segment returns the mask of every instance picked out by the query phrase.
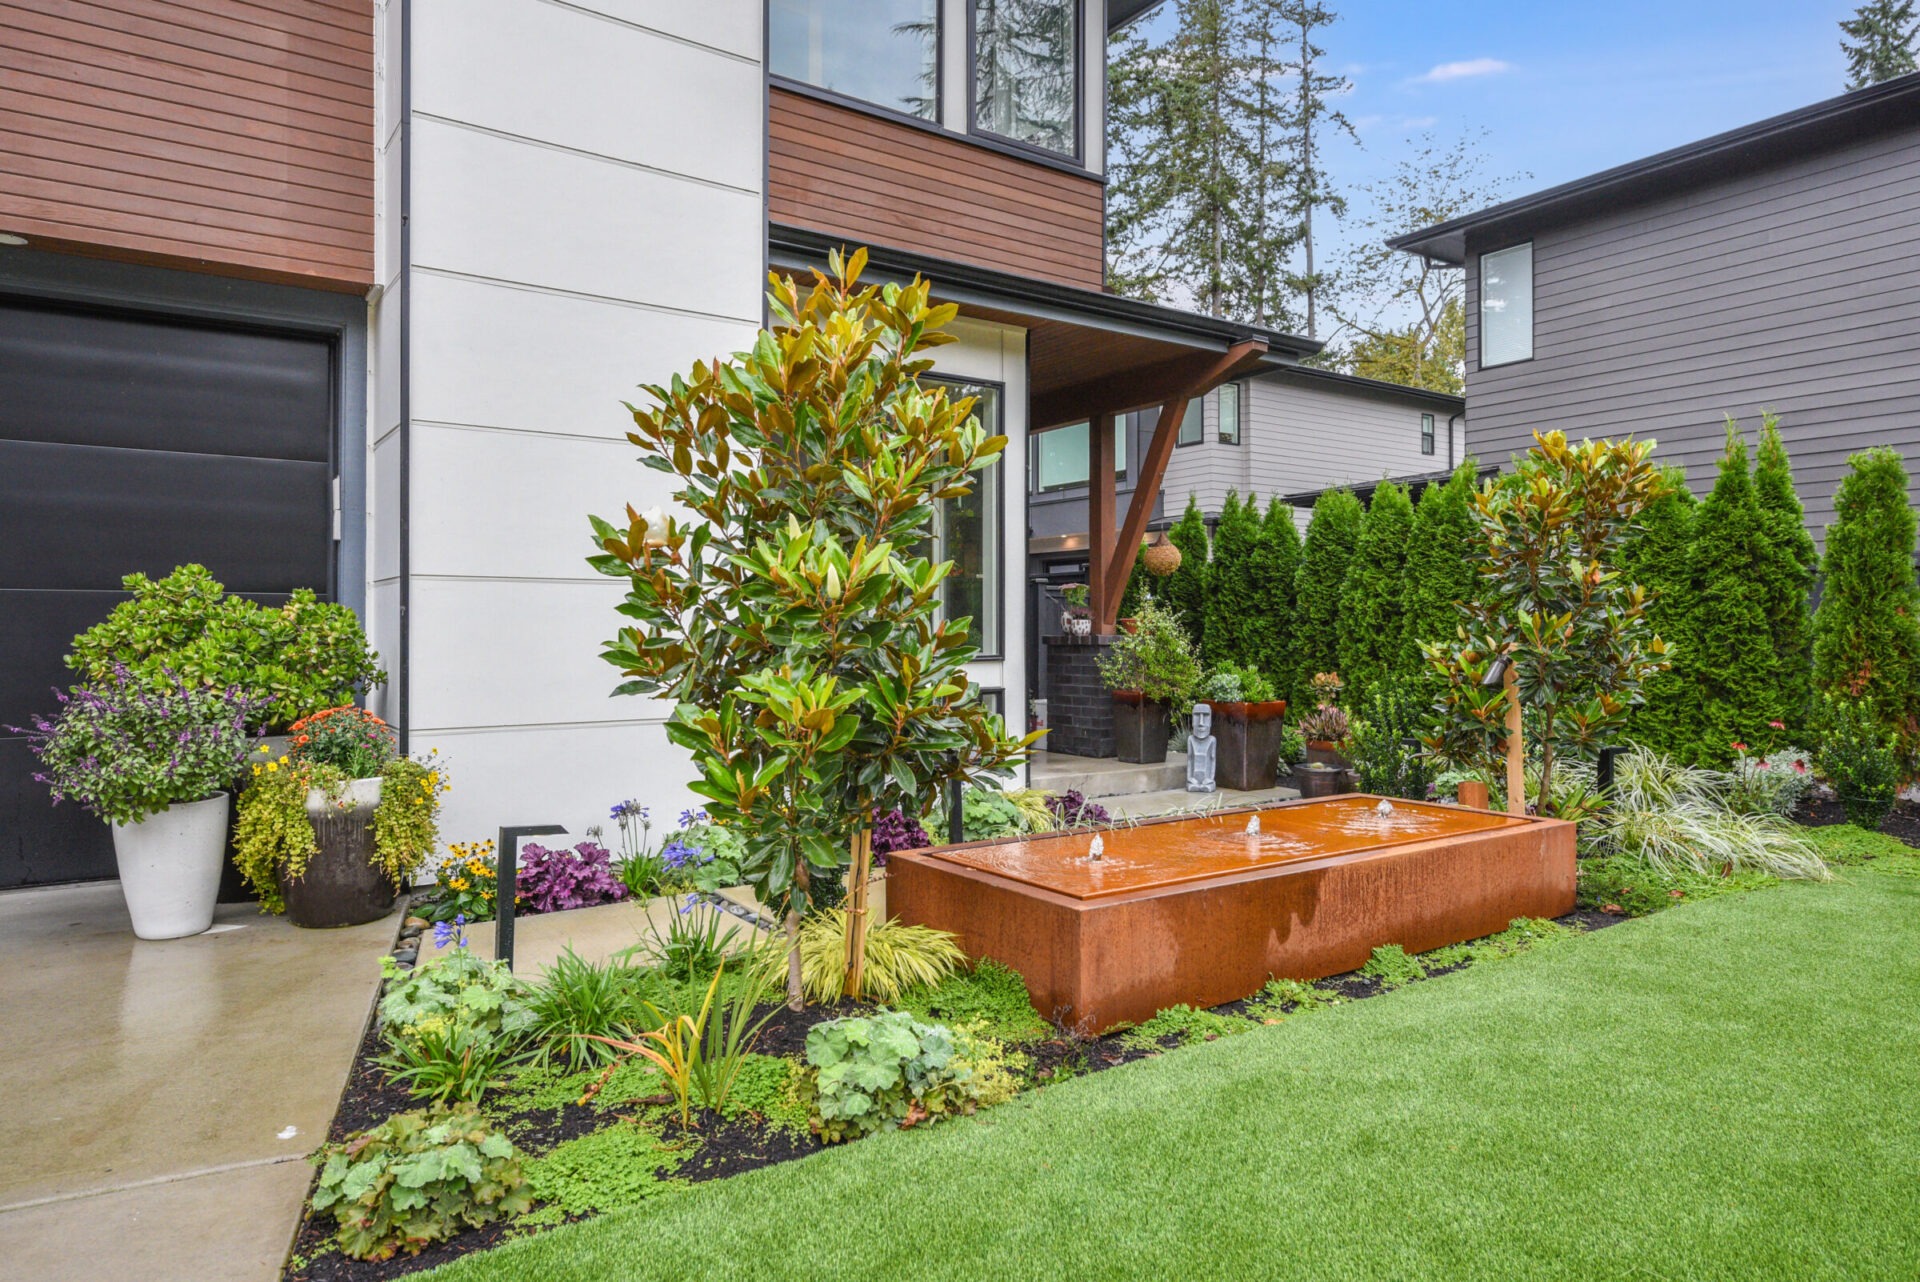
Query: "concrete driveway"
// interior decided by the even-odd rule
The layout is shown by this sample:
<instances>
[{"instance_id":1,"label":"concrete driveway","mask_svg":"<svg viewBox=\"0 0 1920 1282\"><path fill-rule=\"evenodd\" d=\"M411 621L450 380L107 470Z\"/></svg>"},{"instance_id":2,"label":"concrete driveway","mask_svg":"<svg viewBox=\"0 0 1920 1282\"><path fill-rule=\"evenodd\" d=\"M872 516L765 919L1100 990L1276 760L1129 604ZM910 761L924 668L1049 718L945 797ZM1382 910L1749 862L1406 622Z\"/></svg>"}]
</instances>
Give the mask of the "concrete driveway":
<instances>
[{"instance_id":1,"label":"concrete driveway","mask_svg":"<svg viewBox=\"0 0 1920 1282\"><path fill-rule=\"evenodd\" d=\"M0 1277L52 1282L83 1279L261 1282L278 1276L312 1172L305 1158L324 1138L379 983L378 961L397 929L398 917L342 931L303 931L245 905L221 907L212 932L184 940L153 942L134 939L116 882L0 893L0 1166Z\"/></svg>"}]
</instances>

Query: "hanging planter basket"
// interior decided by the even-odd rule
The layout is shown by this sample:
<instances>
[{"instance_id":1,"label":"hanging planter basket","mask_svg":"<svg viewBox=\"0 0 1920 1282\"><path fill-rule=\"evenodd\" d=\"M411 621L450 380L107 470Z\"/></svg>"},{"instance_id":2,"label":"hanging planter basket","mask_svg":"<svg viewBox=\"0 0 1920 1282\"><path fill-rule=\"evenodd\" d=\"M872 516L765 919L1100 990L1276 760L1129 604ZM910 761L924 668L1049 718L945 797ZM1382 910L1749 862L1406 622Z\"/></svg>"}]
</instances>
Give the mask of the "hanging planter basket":
<instances>
[{"instance_id":1,"label":"hanging planter basket","mask_svg":"<svg viewBox=\"0 0 1920 1282\"><path fill-rule=\"evenodd\" d=\"M1179 547L1169 541L1162 535L1159 540L1147 546L1141 553L1141 560L1148 572L1158 577L1164 578L1177 571L1182 563L1183 556Z\"/></svg>"}]
</instances>

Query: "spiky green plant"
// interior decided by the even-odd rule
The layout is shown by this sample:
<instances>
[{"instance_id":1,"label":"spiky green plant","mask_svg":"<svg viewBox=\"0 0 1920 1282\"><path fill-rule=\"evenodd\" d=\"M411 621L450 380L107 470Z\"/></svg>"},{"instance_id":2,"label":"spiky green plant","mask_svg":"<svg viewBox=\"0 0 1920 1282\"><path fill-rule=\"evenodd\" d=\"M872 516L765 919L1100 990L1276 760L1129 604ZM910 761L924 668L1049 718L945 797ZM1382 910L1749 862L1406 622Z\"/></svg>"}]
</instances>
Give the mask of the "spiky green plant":
<instances>
[{"instance_id":1,"label":"spiky green plant","mask_svg":"<svg viewBox=\"0 0 1920 1282\"><path fill-rule=\"evenodd\" d=\"M964 965L967 959L951 934L930 927L901 925L895 917L868 929L864 994L880 1004L893 1004L908 989L938 983ZM843 993L845 984L847 912L837 908L811 914L802 926L800 937L801 972L804 991L810 1001L833 1002ZM784 955L771 949L762 949L758 964L769 978L778 976L785 964Z\"/></svg>"},{"instance_id":2,"label":"spiky green plant","mask_svg":"<svg viewBox=\"0 0 1920 1282\"><path fill-rule=\"evenodd\" d=\"M1588 820L1586 836L1602 848L1639 859L1664 876L1679 870L1714 876L1730 871L1760 871L1785 879L1827 880L1832 875L1814 847L1798 835L1794 826L1771 816L1738 813L1726 803L1732 779L1721 772L1683 765L1670 756L1638 747L1616 761L1614 786L1605 809Z\"/></svg>"}]
</instances>

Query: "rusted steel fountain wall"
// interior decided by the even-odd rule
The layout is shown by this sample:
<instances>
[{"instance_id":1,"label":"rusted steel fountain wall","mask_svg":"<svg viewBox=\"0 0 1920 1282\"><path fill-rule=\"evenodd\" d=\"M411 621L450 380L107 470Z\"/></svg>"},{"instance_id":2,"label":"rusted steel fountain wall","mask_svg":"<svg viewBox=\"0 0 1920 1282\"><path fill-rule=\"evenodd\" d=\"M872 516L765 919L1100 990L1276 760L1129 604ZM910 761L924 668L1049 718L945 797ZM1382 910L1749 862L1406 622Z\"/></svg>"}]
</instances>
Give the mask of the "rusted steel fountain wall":
<instances>
[{"instance_id":1,"label":"rusted steel fountain wall","mask_svg":"<svg viewBox=\"0 0 1920 1282\"><path fill-rule=\"evenodd\" d=\"M1570 823L1398 800L1384 816L1377 797L1353 796L1285 803L1259 810L1260 833L1246 832L1252 809L1152 821L1099 834L1105 851L1098 862L1087 858L1094 834L1082 832L897 853L889 857L887 908L903 922L953 931L970 957L998 959L1021 972L1039 1013L1100 1031L1182 1002L1202 1008L1249 996L1271 977L1310 979L1353 970L1385 943L1422 951L1499 932L1516 916L1552 917L1572 910L1575 892L1575 829Z\"/></svg>"}]
</instances>

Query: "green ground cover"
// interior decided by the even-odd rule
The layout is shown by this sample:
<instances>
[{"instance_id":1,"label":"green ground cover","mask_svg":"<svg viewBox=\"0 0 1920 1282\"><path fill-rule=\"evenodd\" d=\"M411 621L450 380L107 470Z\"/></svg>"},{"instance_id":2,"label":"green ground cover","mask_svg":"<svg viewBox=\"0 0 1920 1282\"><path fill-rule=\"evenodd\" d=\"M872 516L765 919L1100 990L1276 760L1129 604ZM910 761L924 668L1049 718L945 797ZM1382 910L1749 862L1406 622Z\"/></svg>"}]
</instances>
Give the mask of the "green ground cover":
<instances>
[{"instance_id":1,"label":"green ground cover","mask_svg":"<svg viewBox=\"0 0 1920 1282\"><path fill-rule=\"evenodd\" d=\"M432 1276L445 1279L816 1278L1434 1278L1909 1279L1920 1275L1920 966L1920 879L1888 864L1841 868L1837 881L1714 898L1511 959L1042 1089L971 1118L870 1139L730 1179L676 1189L642 1205L466 1258Z\"/></svg>"}]
</instances>

